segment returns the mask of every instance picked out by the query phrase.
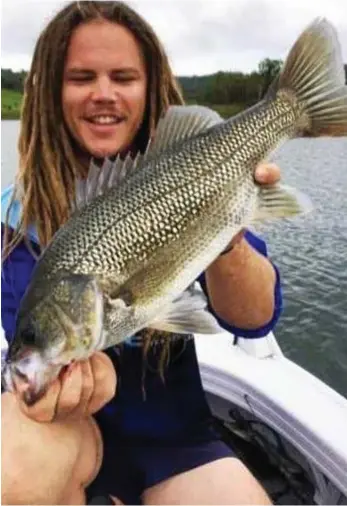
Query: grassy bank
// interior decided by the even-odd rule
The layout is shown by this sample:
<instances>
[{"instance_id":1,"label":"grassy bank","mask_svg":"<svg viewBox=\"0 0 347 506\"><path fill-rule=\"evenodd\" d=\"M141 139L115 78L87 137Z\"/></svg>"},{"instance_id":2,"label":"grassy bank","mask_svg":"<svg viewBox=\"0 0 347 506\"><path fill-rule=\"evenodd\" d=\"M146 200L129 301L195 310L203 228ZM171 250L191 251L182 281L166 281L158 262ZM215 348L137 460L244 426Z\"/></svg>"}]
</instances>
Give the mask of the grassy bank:
<instances>
[{"instance_id":1,"label":"grassy bank","mask_svg":"<svg viewBox=\"0 0 347 506\"><path fill-rule=\"evenodd\" d=\"M5 89L1 89L1 119L19 119L20 113L20 109L22 101L22 94L18 92L11 90Z\"/></svg>"}]
</instances>

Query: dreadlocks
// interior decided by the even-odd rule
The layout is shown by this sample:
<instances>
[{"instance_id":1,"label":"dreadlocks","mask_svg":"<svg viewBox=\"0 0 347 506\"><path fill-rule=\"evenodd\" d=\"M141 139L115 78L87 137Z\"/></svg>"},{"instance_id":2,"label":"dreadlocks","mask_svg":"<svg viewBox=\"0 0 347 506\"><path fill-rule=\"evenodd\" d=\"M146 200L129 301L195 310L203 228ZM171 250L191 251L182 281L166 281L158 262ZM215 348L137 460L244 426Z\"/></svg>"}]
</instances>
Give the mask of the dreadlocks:
<instances>
[{"instance_id":1,"label":"dreadlocks","mask_svg":"<svg viewBox=\"0 0 347 506\"><path fill-rule=\"evenodd\" d=\"M3 254L4 259L22 239L26 240L26 231L31 224L35 225L41 248L47 246L53 235L68 218L74 193L75 178L86 176L88 167L82 164L74 148L75 144L66 126L63 115L61 98L65 63L72 33L78 25L99 18L119 24L130 30L138 42L144 57L148 81L145 117L135 140L135 145L138 150L143 150L160 117L170 104L183 104L183 99L177 83L171 71L165 51L150 25L128 6L122 2L102 1L71 2L53 18L38 39L34 52L32 64L25 83L19 142L19 169L16 176L15 189L5 222L8 223L9 213L14 200L19 200L21 204L21 217L17 228L10 236L9 227L5 227Z\"/></svg>"}]
</instances>

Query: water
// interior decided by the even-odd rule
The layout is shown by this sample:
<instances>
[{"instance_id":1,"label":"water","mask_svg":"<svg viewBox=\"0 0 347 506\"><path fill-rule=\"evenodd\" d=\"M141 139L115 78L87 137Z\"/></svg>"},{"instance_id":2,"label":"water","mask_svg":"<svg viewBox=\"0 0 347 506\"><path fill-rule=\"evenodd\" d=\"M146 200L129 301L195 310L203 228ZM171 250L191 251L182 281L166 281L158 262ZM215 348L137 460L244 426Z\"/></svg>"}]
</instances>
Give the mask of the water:
<instances>
[{"instance_id":1,"label":"water","mask_svg":"<svg viewBox=\"0 0 347 506\"><path fill-rule=\"evenodd\" d=\"M282 279L285 308L280 321L275 330L276 336L285 355L304 367L341 393L347 397L347 162L347 139L295 139L283 145L272 157L281 167L283 180L309 194L316 208L311 215L261 226L261 233L267 241L270 255L280 269ZM6 187L13 179L17 163L16 149L19 126L18 121L4 121L2 125L2 188Z\"/></svg>"}]
</instances>

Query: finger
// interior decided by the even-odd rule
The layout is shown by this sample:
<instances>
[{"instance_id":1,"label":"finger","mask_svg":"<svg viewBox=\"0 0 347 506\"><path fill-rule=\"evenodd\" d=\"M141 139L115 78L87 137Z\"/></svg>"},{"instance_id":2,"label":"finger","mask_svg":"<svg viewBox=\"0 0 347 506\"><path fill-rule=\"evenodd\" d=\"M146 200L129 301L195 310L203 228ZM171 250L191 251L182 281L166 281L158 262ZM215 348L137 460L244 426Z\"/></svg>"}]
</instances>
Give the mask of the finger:
<instances>
[{"instance_id":1,"label":"finger","mask_svg":"<svg viewBox=\"0 0 347 506\"><path fill-rule=\"evenodd\" d=\"M124 505L124 503L117 497L111 495L109 496L111 500L112 500L115 505Z\"/></svg>"},{"instance_id":2,"label":"finger","mask_svg":"<svg viewBox=\"0 0 347 506\"><path fill-rule=\"evenodd\" d=\"M31 406L27 406L20 398L19 403L21 411L27 416L32 419L38 422L51 422L54 418L56 410L56 406L58 401L59 395L61 388L61 383L58 377L50 386L44 396Z\"/></svg>"},{"instance_id":3,"label":"finger","mask_svg":"<svg viewBox=\"0 0 347 506\"><path fill-rule=\"evenodd\" d=\"M280 180L280 169L277 164L271 163L262 163L257 166L255 173L255 180L260 184L274 184Z\"/></svg>"},{"instance_id":4,"label":"finger","mask_svg":"<svg viewBox=\"0 0 347 506\"><path fill-rule=\"evenodd\" d=\"M78 405L80 401L82 389L82 377L81 364L77 362L70 365L68 369L63 374L61 378L61 388L57 404L55 419L65 419Z\"/></svg>"},{"instance_id":5,"label":"finger","mask_svg":"<svg viewBox=\"0 0 347 506\"><path fill-rule=\"evenodd\" d=\"M90 358L90 363L92 368L94 380L94 387L93 394L90 400L88 408L88 413L93 414L101 408L115 396L117 380L115 370L111 360L104 352L97 352Z\"/></svg>"},{"instance_id":6,"label":"finger","mask_svg":"<svg viewBox=\"0 0 347 506\"><path fill-rule=\"evenodd\" d=\"M71 412L69 416L76 418L84 416L88 413L88 408L94 389L94 378L93 371L91 365L90 359L79 362L82 376L82 387L79 402L75 409Z\"/></svg>"},{"instance_id":7,"label":"finger","mask_svg":"<svg viewBox=\"0 0 347 506\"><path fill-rule=\"evenodd\" d=\"M231 247L233 247L241 241L244 236L246 229L244 228L242 228L233 238L230 244Z\"/></svg>"}]
</instances>

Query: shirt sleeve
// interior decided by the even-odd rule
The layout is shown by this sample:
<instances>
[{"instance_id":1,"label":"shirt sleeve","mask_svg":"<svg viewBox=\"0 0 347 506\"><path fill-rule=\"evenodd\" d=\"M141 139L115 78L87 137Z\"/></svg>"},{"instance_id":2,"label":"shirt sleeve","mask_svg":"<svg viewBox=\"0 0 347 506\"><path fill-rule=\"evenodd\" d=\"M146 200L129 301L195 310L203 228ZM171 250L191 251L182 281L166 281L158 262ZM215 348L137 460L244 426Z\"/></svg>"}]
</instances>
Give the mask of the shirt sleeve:
<instances>
[{"instance_id":1,"label":"shirt sleeve","mask_svg":"<svg viewBox=\"0 0 347 506\"><path fill-rule=\"evenodd\" d=\"M9 344L13 337L15 329L16 318L20 303L23 296L29 283L36 260L23 241L19 243L2 264L1 281L1 310L2 326L6 340ZM2 224L1 234L3 238L4 229ZM37 245L32 244L33 248L37 250Z\"/></svg>"},{"instance_id":2,"label":"shirt sleeve","mask_svg":"<svg viewBox=\"0 0 347 506\"><path fill-rule=\"evenodd\" d=\"M204 272L198 279L198 280L208 300L208 309L215 317L221 326L223 328L238 337L253 338L263 337L273 330L279 318L282 311L282 293L280 275L277 267L271 262L275 270L276 276L276 280L274 292L274 297L275 301L274 308L274 312L271 320L265 325L256 329L244 329L233 326L221 319L215 312L212 307L208 296L206 280ZM267 249L265 241L248 230L247 229L244 236L250 245L261 254L267 258Z\"/></svg>"}]
</instances>

